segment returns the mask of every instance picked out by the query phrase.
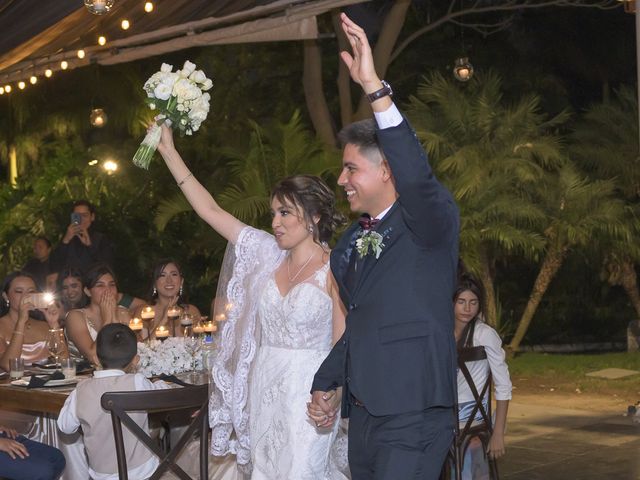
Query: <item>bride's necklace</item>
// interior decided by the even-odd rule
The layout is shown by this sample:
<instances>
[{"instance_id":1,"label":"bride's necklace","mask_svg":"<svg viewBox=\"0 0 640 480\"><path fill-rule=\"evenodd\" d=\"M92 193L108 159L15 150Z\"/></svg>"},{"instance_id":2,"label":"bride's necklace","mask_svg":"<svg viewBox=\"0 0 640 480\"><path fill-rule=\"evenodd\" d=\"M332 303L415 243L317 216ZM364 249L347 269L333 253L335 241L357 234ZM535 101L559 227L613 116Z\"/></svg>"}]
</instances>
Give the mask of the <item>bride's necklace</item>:
<instances>
[{"instance_id":1,"label":"bride's necklace","mask_svg":"<svg viewBox=\"0 0 640 480\"><path fill-rule=\"evenodd\" d=\"M314 250L307 260L306 261L302 266L295 274L296 275L291 276L290 268L291 262L291 257L290 253L288 256L287 267L287 274L289 282L289 283L293 283L298 277L301 273L308 265L316 254L317 250Z\"/></svg>"}]
</instances>

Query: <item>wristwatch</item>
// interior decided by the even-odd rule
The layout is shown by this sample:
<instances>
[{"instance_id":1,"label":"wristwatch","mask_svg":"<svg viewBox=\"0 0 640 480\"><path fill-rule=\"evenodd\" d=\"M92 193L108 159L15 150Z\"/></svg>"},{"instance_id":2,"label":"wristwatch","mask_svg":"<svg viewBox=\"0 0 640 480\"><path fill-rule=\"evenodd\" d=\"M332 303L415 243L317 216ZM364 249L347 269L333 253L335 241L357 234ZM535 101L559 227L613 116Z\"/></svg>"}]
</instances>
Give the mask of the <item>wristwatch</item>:
<instances>
[{"instance_id":1,"label":"wristwatch","mask_svg":"<svg viewBox=\"0 0 640 480\"><path fill-rule=\"evenodd\" d=\"M377 100L386 96L393 96L393 91L390 85L383 79L381 82L383 86L382 88L367 95L367 97L370 102L371 103Z\"/></svg>"}]
</instances>

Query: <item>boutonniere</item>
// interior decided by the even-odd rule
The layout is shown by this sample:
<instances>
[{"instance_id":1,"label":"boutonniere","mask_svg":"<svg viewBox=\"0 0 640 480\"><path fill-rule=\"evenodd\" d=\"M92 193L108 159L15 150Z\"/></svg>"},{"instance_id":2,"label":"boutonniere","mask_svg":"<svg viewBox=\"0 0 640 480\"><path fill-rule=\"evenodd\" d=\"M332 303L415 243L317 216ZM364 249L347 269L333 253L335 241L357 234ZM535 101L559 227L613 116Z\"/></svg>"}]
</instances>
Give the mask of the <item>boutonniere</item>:
<instances>
[{"instance_id":1,"label":"boutonniere","mask_svg":"<svg viewBox=\"0 0 640 480\"><path fill-rule=\"evenodd\" d=\"M359 235L356 241L355 247L361 259L372 253L375 254L375 258L378 259L384 247L383 239L383 235L373 230L363 230Z\"/></svg>"}]
</instances>

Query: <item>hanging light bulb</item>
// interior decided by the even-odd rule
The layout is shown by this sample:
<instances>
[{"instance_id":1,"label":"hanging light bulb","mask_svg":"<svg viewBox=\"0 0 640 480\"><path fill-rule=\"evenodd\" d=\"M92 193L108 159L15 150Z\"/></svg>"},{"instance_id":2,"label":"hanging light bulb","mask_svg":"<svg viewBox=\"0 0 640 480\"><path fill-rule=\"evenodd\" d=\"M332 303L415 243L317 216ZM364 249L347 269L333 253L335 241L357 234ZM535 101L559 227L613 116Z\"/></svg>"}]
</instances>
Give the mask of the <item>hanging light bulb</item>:
<instances>
[{"instance_id":1,"label":"hanging light bulb","mask_svg":"<svg viewBox=\"0 0 640 480\"><path fill-rule=\"evenodd\" d=\"M11 84L10 86L9 84L5 86L4 89L6 93L10 93L12 90Z\"/></svg>"},{"instance_id":2,"label":"hanging light bulb","mask_svg":"<svg viewBox=\"0 0 640 480\"><path fill-rule=\"evenodd\" d=\"M0 87L0 95L3 95L5 92L4 87Z\"/></svg>"},{"instance_id":3,"label":"hanging light bulb","mask_svg":"<svg viewBox=\"0 0 640 480\"><path fill-rule=\"evenodd\" d=\"M62 62L61 60L60 66L62 70L66 70L67 69L69 65L67 61L63 60Z\"/></svg>"},{"instance_id":4,"label":"hanging light bulb","mask_svg":"<svg viewBox=\"0 0 640 480\"><path fill-rule=\"evenodd\" d=\"M474 73L474 69L473 65L469 62L468 57L461 57L456 59L454 64L453 73L455 78L460 81L465 82L471 79Z\"/></svg>"},{"instance_id":5,"label":"hanging light bulb","mask_svg":"<svg viewBox=\"0 0 640 480\"><path fill-rule=\"evenodd\" d=\"M102 35L98 37L98 44L102 46L104 46L105 45L107 41L105 36Z\"/></svg>"},{"instance_id":6,"label":"hanging light bulb","mask_svg":"<svg viewBox=\"0 0 640 480\"><path fill-rule=\"evenodd\" d=\"M130 21L126 19L123 19L121 22L121 28L124 30L128 30L130 27Z\"/></svg>"},{"instance_id":7,"label":"hanging light bulb","mask_svg":"<svg viewBox=\"0 0 640 480\"><path fill-rule=\"evenodd\" d=\"M149 13L153 11L154 7L154 6L153 2L149 1L146 1L144 7L145 12Z\"/></svg>"},{"instance_id":8,"label":"hanging light bulb","mask_svg":"<svg viewBox=\"0 0 640 480\"><path fill-rule=\"evenodd\" d=\"M37 82L37 77L34 75L32 75L29 80L32 85L35 85Z\"/></svg>"},{"instance_id":9,"label":"hanging light bulb","mask_svg":"<svg viewBox=\"0 0 640 480\"><path fill-rule=\"evenodd\" d=\"M84 0L84 5L89 11L91 13L95 15L102 15L108 13L114 5L114 0Z\"/></svg>"},{"instance_id":10,"label":"hanging light bulb","mask_svg":"<svg viewBox=\"0 0 640 480\"><path fill-rule=\"evenodd\" d=\"M85 51L83 49L79 49L77 52L77 56L80 60L81 59L85 58Z\"/></svg>"},{"instance_id":11,"label":"hanging light bulb","mask_svg":"<svg viewBox=\"0 0 640 480\"><path fill-rule=\"evenodd\" d=\"M18 84L18 88L22 90L26 87L26 83L23 81L19 81Z\"/></svg>"},{"instance_id":12,"label":"hanging light bulb","mask_svg":"<svg viewBox=\"0 0 640 480\"><path fill-rule=\"evenodd\" d=\"M45 77L49 78L51 77L53 72L52 71L51 69L47 68L44 73Z\"/></svg>"},{"instance_id":13,"label":"hanging light bulb","mask_svg":"<svg viewBox=\"0 0 640 480\"><path fill-rule=\"evenodd\" d=\"M103 127L107 122L108 118L106 114L102 108L97 108L92 110L89 119L92 126L99 128Z\"/></svg>"}]
</instances>

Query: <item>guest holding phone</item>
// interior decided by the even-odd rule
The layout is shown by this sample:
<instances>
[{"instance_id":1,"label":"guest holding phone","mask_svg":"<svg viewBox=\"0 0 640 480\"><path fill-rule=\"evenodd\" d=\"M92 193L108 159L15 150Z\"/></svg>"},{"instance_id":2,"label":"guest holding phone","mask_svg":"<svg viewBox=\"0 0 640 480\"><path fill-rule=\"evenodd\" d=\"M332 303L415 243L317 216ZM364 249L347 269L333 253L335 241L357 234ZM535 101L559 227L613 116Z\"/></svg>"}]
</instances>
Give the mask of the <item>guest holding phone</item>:
<instances>
[{"instance_id":1,"label":"guest holding phone","mask_svg":"<svg viewBox=\"0 0 640 480\"><path fill-rule=\"evenodd\" d=\"M78 200L73 203L70 222L60 243L52 254L52 267L57 273L66 268L76 269L85 274L91 266L97 263L104 263L111 266L113 262L113 252L108 238L102 233L95 230L92 226L95 220L95 208L88 200Z\"/></svg>"},{"instance_id":2,"label":"guest holding phone","mask_svg":"<svg viewBox=\"0 0 640 480\"><path fill-rule=\"evenodd\" d=\"M38 293L35 281L29 273L19 271L9 274L4 280L2 288L2 300L0 304L0 367L9 372L10 359L22 357L27 364L47 359L49 355L47 340L50 329L60 329L60 312L58 306L54 303L49 304ZM61 357L68 355L65 346L64 351L58 352Z\"/></svg>"}]
</instances>

